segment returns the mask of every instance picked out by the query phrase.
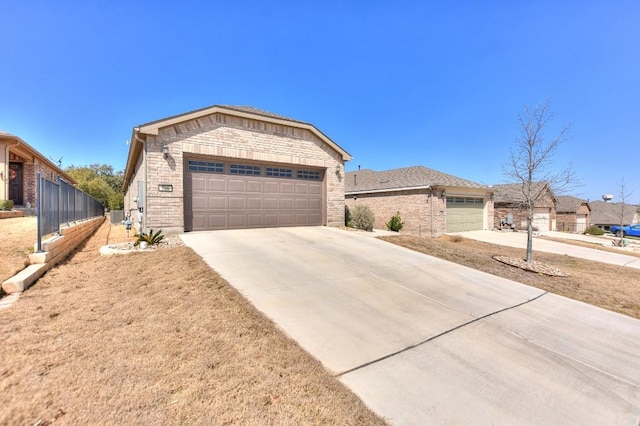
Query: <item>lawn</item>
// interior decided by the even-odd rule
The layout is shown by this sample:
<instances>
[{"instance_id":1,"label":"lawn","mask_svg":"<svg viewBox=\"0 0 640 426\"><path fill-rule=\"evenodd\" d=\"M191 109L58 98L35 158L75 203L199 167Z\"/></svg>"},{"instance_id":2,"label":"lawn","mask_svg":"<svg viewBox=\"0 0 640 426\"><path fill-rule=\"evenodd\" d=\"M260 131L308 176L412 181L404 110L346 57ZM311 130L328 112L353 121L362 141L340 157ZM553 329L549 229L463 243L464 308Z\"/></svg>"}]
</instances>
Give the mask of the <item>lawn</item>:
<instances>
[{"instance_id":1,"label":"lawn","mask_svg":"<svg viewBox=\"0 0 640 426\"><path fill-rule=\"evenodd\" d=\"M111 227L106 222L77 254L46 274L11 307L0 311L0 333L3 342L0 348L0 424L384 424L358 398L250 304L232 287L212 270L189 248L177 247L118 256L100 257L97 251L101 245L125 240L122 225Z\"/></svg>"},{"instance_id":2,"label":"lawn","mask_svg":"<svg viewBox=\"0 0 640 426\"><path fill-rule=\"evenodd\" d=\"M33 248L37 238L36 217L17 217L17 218L0 219L0 283L14 275L28 265L28 254L33 252Z\"/></svg>"},{"instance_id":3,"label":"lawn","mask_svg":"<svg viewBox=\"0 0 640 426\"><path fill-rule=\"evenodd\" d=\"M554 277L525 271L499 262L493 259L494 255L518 258L525 258L525 250L481 242L456 236L445 236L438 238L421 237L405 235L380 237L386 241L495 275L515 281L636 318L640 318L640 270L636 269L580 259L564 255L559 255L535 251L535 240L533 259L559 269L569 274L569 277Z\"/></svg>"}]
</instances>

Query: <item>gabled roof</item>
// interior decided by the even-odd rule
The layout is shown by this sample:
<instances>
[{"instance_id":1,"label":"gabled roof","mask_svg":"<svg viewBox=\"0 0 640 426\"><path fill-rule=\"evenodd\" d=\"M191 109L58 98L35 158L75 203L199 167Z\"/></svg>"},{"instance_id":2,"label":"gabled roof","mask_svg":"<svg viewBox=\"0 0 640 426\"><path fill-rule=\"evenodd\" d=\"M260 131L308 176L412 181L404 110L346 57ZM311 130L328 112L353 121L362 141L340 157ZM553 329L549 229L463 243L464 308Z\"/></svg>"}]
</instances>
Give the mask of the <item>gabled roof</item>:
<instances>
[{"instance_id":1,"label":"gabled roof","mask_svg":"<svg viewBox=\"0 0 640 426\"><path fill-rule=\"evenodd\" d=\"M58 174L67 182L74 185L78 183L74 179L54 163L19 137L15 135L0 130L0 140L8 142L9 149L17 155L26 158L38 158L40 162L44 163Z\"/></svg>"},{"instance_id":2,"label":"gabled roof","mask_svg":"<svg viewBox=\"0 0 640 426\"><path fill-rule=\"evenodd\" d=\"M345 193L352 194L367 192L372 192L395 191L413 189L437 187L449 187L483 189L490 190L487 186L438 171L421 166L414 166L410 167L382 171L374 171L369 169L347 172L345 175Z\"/></svg>"},{"instance_id":3,"label":"gabled roof","mask_svg":"<svg viewBox=\"0 0 640 426\"><path fill-rule=\"evenodd\" d=\"M521 203L525 201L525 197L523 191L523 183L516 183L514 184L503 184L493 185L494 197L494 203ZM551 189L546 182L534 182L531 187L533 195L535 193L534 200L541 198L547 189L550 193L555 203L556 199Z\"/></svg>"},{"instance_id":4,"label":"gabled roof","mask_svg":"<svg viewBox=\"0 0 640 426\"><path fill-rule=\"evenodd\" d=\"M249 106L215 105L176 115L139 125L133 128L127 163L124 176L124 182L125 188L133 172L133 169L142 150L142 143L139 139L145 135L158 135L159 129L192 120L212 114L219 113L250 119L309 130L311 132L341 155L344 161L348 161L352 159L351 155L312 124L297 120Z\"/></svg>"},{"instance_id":5,"label":"gabled roof","mask_svg":"<svg viewBox=\"0 0 640 426\"><path fill-rule=\"evenodd\" d=\"M585 204L591 210L589 203L585 200L576 197L570 196L557 196L556 211L558 213L576 213L581 205Z\"/></svg>"},{"instance_id":6,"label":"gabled roof","mask_svg":"<svg viewBox=\"0 0 640 426\"><path fill-rule=\"evenodd\" d=\"M598 200L590 202L591 210L591 223L601 225L619 225L624 205L624 214L623 221L625 225L640 222L639 212L640 207L628 204L607 202Z\"/></svg>"}]
</instances>

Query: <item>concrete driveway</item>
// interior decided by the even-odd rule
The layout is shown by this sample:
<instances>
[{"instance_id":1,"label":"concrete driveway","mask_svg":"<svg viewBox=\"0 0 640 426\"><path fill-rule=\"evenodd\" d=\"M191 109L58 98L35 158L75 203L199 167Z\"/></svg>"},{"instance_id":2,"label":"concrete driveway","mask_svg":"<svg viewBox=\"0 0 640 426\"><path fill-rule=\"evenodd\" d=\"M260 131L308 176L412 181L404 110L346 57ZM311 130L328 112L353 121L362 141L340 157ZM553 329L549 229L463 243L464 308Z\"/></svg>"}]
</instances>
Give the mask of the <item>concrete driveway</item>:
<instances>
[{"instance_id":1,"label":"concrete driveway","mask_svg":"<svg viewBox=\"0 0 640 426\"><path fill-rule=\"evenodd\" d=\"M560 242L545 240L540 238L534 237L532 250L565 255L616 265L640 269L640 257L633 256L625 254L623 250L619 253L614 253ZM463 237L480 241L512 247L526 249L527 233L523 232L473 231L458 233ZM562 233L549 232L547 235L558 238L562 237ZM594 241L588 237L580 240L584 241Z\"/></svg>"},{"instance_id":2,"label":"concrete driveway","mask_svg":"<svg viewBox=\"0 0 640 426\"><path fill-rule=\"evenodd\" d=\"M365 401L368 406L395 425L448 424L638 425L640 418L640 321L370 238L364 233L321 227L307 227L187 233L180 237L211 266Z\"/></svg>"}]
</instances>

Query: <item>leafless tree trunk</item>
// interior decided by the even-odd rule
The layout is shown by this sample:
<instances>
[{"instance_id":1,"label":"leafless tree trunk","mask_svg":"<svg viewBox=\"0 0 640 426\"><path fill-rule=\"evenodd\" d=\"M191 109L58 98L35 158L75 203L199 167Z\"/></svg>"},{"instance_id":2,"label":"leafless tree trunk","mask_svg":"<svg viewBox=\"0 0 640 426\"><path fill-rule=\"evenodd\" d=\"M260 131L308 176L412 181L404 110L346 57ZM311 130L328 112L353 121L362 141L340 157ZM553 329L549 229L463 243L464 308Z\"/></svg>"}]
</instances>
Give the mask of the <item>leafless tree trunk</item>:
<instances>
[{"instance_id":1,"label":"leafless tree trunk","mask_svg":"<svg viewBox=\"0 0 640 426\"><path fill-rule=\"evenodd\" d=\"M624 216L625 210L626 200L631 196L632 192L626 190L626 182L623 176L619 185L619 192L621 203L621 207L619 212L620 226L620 239L618 244L622 247L624 243L624 233L623 229L624 225Z\"/></svg>"},{"instance_id":2,"label":"leafless tree trunk","mask_svg":"<svg viewBox=\"0 0 640 426\"><path fill-rule=\"evenodd\" d=\"M511 151L508 163L503 166L503 173L510 181L520 183L523 197L522 205L526 210L527 230L528 234L527 239L526 262L532 262L533 221L535 202L538 195L539 184L547 183L553 192L560 193L574 188L579 184L571 164L561 171L552 170L553 157L560 145L567 140L569 126L565 126L553 139L545 140L544 131L545 126L552 120L553 116L549 109L550 101L548 100L543 103L533 106L525 105L518 117L518 121L520 128L520 134L516 139Z\"/></svg>"}]
</instances>

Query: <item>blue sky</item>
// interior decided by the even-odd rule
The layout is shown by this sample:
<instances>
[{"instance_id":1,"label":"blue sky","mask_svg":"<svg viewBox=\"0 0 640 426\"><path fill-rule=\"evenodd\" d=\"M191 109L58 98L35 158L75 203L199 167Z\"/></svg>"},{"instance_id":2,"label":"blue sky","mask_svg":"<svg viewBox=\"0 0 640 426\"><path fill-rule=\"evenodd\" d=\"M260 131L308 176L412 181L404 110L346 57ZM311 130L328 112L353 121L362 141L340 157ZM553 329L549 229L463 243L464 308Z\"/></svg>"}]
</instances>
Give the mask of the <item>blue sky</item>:
<instances>
[{"instance_id":1,"label":"blue sky","mask_svg":"<svg viewBox=\"0 0 640 426\"><path fill-rule=\"evenodd\" d=\"M390 2L372 1L311 2L289 1L64 1L4 0L0 5L0 129L18 135L41 152L66 166L105 163L119 170L126 166L127 142L135 125L215 104L248 105L312 123L354 156L347 169L367 168L382 170L418 164L485 184L505 183L502 168L519 130L516 119L524 104L535 104L550 98L555 119L546 129L549 138L570 123L569 139L556 154L554 167L562 168L571 160L584 185L573 194L593 200L612 192L618 200L622 177L634 203L640 202L640 2L634 1L422 1Z\"/></svg>"}]
</instances>

